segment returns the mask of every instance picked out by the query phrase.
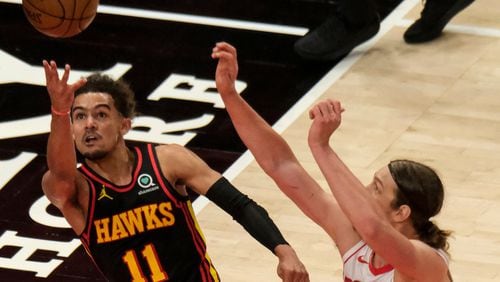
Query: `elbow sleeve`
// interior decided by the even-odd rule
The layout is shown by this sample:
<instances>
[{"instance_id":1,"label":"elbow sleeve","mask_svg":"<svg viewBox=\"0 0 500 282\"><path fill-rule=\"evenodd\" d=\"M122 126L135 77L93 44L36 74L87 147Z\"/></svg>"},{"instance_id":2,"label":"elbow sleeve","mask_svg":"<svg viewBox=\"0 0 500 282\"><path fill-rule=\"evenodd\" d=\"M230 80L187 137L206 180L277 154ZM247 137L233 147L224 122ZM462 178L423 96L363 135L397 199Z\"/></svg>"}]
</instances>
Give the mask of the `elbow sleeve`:
<instances>
[{"instance_id":1,"label":"elbow sleeve","mask_svg":"<svg viewBox=\"0 0 500 282\"><path fill-rule=\"evenodd\" d=\"M267 211L246 195L237 190L226 178L222 177L210 187L205 196L233 217L239 224L243 226L248 233L268 249L274 252L275 247L281 244L288 244L277 227L269 216Z\"/></svg>"}]
</instances>

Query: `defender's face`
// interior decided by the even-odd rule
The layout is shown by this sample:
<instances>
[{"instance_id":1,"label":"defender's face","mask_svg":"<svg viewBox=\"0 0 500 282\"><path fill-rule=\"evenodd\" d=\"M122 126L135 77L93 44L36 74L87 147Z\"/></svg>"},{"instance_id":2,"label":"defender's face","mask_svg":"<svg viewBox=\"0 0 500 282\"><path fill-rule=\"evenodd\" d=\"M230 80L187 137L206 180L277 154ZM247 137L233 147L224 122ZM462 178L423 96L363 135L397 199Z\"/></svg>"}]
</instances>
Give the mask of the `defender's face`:
<instances>
[{"instance_id":1,"label":"defender's face","mask_svg":"<svg viewBox=\"0 0 500 282\"><path fill-rule=\"evenodd\" d=\"M389 216L394 209L392 208L391 204L395 197L395 192L397 188L397 185L392 177L392 176L387 165L377 171L374 176L372 181L367 187L376 203L380 206L386 215Z\"/></svg>"},{"instance_id":2,"label":"defender's face","mask_svg":"<svg viewBox=\"0 0 500 282\"><path fill-rule=\"evenodd\" d=\"M116 146L128 129L124 130L124 122L125 118L121 115L115 107L113 99L109 94L103 93L96 93L92 92L90 93L82 94L76 97L73 104L72 119L74 137L77 150L84 156L90 160L101 159L107 156Z\"/></svg>"}]
</instances>

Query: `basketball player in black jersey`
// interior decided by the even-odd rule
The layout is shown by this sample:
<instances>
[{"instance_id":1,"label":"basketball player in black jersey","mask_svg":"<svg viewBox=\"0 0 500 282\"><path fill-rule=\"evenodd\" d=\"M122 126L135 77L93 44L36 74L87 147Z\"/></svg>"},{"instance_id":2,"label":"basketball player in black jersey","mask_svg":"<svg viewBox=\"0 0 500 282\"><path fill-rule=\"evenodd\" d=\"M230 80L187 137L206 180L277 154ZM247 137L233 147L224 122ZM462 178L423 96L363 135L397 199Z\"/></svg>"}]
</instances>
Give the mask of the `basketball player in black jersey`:
<instances>
[{"instance_id":1,"label":"basketball player in black jersey","mask_svg":"<svg viewBox=\"0 0 500 282\"><path fill-rule=\"evenodd\" d=\"M128 147L123 137L131 127L131 121L135 112L134 94L124 81L116 81L104 75L96 74L71 84L67 83L71 67L66 64L62 78L58 73L56 63L43 61L52 114L51 127L47 149L48 170L42 179L42 188L51 203L58 207L75 232L79 235L86 250L105 277L111 281L177 281L182 282L197 281L220 281L219 276L207 254L205 242L197 223L186 191L187 187L205 196L234 217L253 237L279 257L278 274L284 281L309 281L308 274L295 252L287 243L264 209L236 189L223 177L187 148L174 144L154 146L150 144L139 147ZM77 170L76 149L85 159Z\"/></svg>"}]
</instances>

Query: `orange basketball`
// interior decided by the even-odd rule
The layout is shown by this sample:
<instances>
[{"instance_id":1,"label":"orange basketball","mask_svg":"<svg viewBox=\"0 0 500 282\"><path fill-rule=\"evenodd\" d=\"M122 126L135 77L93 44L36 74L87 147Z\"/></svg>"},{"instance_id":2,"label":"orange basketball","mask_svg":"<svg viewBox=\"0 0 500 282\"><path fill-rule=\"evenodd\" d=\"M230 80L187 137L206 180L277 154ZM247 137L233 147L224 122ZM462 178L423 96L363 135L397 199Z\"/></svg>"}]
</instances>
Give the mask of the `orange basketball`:
<instances>
[{"instance_id":1,"label":"orange basketball","mask_svg":"<svg viewBox=\"0 0 500 282\"><path fill-rule=\"evenodd\" d=\"M97 11L99 0L22 0L22 4L25 15L31 24L40 32L51 37L62 38L70 37L78 34L87 28L95 18Z\"/></svg>"}]
</instances>

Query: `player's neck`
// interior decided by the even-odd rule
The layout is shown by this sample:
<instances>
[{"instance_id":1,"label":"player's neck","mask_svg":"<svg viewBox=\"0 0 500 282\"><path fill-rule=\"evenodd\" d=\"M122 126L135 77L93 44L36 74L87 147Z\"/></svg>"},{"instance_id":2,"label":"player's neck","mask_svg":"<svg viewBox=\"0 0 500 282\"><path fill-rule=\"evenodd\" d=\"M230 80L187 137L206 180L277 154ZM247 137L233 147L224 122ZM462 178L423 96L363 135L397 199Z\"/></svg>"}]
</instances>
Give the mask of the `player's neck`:
<instances>
[{"instance_id":1,"label":"player's neck","mask_svg":"<svg viewBox=\"0 0 500 282\"><path fill-rule=\"evenodd\" d=\"M87 165L100 175L111 182L117 185L125 185L130 183L135 159L134 154L124 145L118 147L107 156L105 158L97 160L87 160Z\"/></svg>"}]
</instances>

